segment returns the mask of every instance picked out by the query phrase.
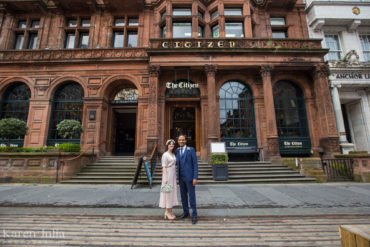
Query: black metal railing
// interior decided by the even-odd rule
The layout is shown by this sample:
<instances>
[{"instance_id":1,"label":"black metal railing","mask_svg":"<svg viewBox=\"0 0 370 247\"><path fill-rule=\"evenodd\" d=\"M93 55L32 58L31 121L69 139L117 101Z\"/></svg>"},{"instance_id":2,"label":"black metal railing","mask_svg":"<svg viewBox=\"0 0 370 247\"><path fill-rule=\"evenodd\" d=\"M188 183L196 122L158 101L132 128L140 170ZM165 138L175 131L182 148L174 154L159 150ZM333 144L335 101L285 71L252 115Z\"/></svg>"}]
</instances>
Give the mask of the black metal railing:
<instances>
[{"instance_id":1,"label":"black metal railing","mask_svg":"<svg viewBox=\"0 0 370 247\"><path fill-rule=\"evenodd\" d=\"M354 180L354 174L353 163L354 163L353 159L323 159L321 160L322 168L323 170L326 175L328 181L350 181Z\"/></svg>"}]
</instances>

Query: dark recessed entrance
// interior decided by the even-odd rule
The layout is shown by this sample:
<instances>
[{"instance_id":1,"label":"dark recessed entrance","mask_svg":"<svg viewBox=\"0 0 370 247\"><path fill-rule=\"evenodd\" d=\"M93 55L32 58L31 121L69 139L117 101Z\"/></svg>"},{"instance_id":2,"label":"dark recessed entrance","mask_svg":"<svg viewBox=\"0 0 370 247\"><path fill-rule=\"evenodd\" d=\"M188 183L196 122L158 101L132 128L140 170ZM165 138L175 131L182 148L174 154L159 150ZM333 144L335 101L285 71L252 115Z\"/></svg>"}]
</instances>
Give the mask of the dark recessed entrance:
<instances>
[{"instance_id":1,"label":"dark recessed entrance","mask_svg":"<svg viewBox=\"0 0 370 247\"><path fill-rule=\"evenodd\" d=\"M115 155L134 155L135 150L136 118L136 113L136 109L133 110L129 110L119 111L119 110L115 112L115 121L116 125L115 132Z\"/></svg>"},{"instance_id":2,"label":"dark recessed entrance","mask_svg":"<svg viewBox=\"0 0 370 247\"><path fill-rule=\"evenodd\" d=\"M170 131L170 135L172 139L177 140L178 136L181 134L185 134L187 137L187 145L196 148L196 111L195 107L173 107L172 110L171 115L172 119Z\"/></svg>"}]
</instances>

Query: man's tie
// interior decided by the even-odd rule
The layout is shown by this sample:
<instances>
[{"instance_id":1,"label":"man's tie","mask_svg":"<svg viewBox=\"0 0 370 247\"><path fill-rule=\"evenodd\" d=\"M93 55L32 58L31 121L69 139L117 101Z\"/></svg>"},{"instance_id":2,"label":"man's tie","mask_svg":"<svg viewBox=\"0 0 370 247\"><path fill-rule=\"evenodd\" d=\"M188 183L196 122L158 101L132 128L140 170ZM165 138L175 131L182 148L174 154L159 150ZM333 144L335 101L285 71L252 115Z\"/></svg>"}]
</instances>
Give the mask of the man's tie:
<instances>
[{"instance_id":1,"label":"man's tie","mask_svg":"<svg viewBox=\"0 0 370 247\"><path fill-rule=\"evenodd\" d=\"M183 147L181 147L180 150L180 154L182 157L183 153Z\"/></svg>"}]
</instances>

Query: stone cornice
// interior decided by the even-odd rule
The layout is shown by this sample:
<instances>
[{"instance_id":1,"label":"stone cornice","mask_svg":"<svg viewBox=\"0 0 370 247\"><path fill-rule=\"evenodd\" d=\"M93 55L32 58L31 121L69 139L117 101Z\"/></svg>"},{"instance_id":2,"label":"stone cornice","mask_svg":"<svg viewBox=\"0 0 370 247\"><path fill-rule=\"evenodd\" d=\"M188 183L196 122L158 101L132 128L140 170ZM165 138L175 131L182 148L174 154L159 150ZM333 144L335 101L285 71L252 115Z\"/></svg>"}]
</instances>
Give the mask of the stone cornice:
<instances>
[{"instance_id":1,"label":"stone cornice","mask_svg":"<svg viewBox=\"0 0 370 247\"><path fill-rule=\"evenodd\" d=\"M92 61L122 61L126 60L130 61L135 60L148 60L147 50L143 48L132 48L128 49L81 49L47 50L0 50L0 63L24 62L28 63L33 62L67 62L69 63L85 61L87 62Z\"/></svg>"}]
</instances>

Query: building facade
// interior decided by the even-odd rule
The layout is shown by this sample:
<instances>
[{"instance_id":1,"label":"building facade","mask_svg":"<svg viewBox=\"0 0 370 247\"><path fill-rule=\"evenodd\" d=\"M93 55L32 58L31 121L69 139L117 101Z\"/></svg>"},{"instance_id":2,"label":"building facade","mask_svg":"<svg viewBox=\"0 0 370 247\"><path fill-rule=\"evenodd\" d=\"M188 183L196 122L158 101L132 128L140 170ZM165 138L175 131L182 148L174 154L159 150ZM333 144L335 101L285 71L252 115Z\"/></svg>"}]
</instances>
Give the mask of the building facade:
<instances>
[{"instance_id":1,"label":"building facade","mask_svg":"<svg viewBox=\"0 0 370 247\"><path fill-rule=\"evenodd\" d=\"M329 52L325 57L330 67L330 84L338 129L338 133L340 137L340 145L343 153L347 153L352 150L370 151L370 1L318 1L312 0L307 2L307 8L306 10L308 21L310 37L323 39L323 47L329 48Z\"/></svg>"},{"instance_id":2,"label":"building facade","mask_svg":"<svg viewBox=\"0 0 370 247\"><path fill-rule=\"evenodd\" d=\"M14 116L26 120L30 131L23 139L13 141L25 146L36 147L70 141L80 142L83 150L97 150L101 155L132 154L139 156L150 153L156 144L161 152L167 138L175 138L182 133L188 135L188 144L194 146L201 159L206 160L210 150L210 143L223 141L230 154L263 159L271 159L289 155L300 156L316 155L321 146L329 155L339 150L338 135L328 83L328 70L323 58L328 50L322 48L320 39L309 39L304 3L296 0L269 1L257 0L96 0L92 1L68 0L50 0L46 1L0 1L0 80L1 118ZM81 121L84 130L80 140L64 140L56 133L56 126L62 119L75 119Z\"/></svg>"}]
</instances>

